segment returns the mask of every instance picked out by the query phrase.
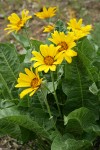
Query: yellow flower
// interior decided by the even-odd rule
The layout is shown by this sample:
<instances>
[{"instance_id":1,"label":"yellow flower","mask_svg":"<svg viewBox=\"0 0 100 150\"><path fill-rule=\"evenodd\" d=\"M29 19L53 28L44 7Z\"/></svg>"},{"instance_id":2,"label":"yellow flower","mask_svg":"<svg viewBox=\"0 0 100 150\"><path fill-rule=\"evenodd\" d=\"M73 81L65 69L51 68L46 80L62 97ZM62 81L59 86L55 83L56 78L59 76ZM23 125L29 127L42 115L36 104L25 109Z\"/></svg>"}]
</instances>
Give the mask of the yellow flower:
<instances>
[{"instance_id":1,"label":"yellow flower","mask_svg":"<svg viewBox=\"0 0 100 150\"><path fill-rule=\"evenodd\" d=\"M67 34L73 34L74 40L77 40L87 35L84 34L86 33L84 33L80 30L81 31L77 30L72 31L74 32L70 32Z\"/></svg>"},{"instance_id":2,"label":"yellow flower","mask_svg":"<svg viewBox=\"0 0 100 150\"><path fill-rule=\"evenodd\" d=\"M43 11L42 12L38 12L33 15L35 15L39 18L41 19L45 19L50 18L54 16L55 16L56 8L57 7L49 7L47 10L46 7L43 7Z\"/></svg>"},{"instance_id":3,"label":"yellow flower","mask_svg":"<svg viewBox=\"0 0 100 150\"><path fill-rule=\"evenodd\" d=\"M38 67L38 71L44 71L46 74L49 70L54 71L56 70L56 65L60 64L62 61L63 60L61 56L61 53L57 54L57 52L60 47L60 46L55 47L52 43L51 45L47 46L49 45L40 45L40 53L36 51L34 51L31 53L35 56L30 60L35 60L36 62L34 64L34 68Z\"/></svg>"},{"instance_id":4,"label":"yellow flower","mask_svg":"<svg viewBox=\"0 0 100 150\"><path fill-rule=\"evenodd\" d=\"M38 72L37 69L35 73L33 73L32 69L30 70L27 68L25 68L25 73L27 74L21 73L20 72L19 77L17 81L19 83L14 87L21 88L19 87L23 87L27 88L20 93L20 98L22 98L29 93L30 93L29 96L31 96L37 91L41 84L42 80L42 79L39 78Z\"/></svg>"},{"instance_id":5,"label":"yellow flower","mask_svg":"<svg viewBox=\"0 0 100 150\"><path fill-rule=\"evenodd\" d=\"M55 25L48 25L44 27L44 31L42 32L52 32L50 31L54 30Z\"/></svg>"},{"instance_id":6,"label":"yellow flower","mask_svg":"<svg viewBox=\"0 0 100 150\"><path fill-rule=\"evenodd\" d=\"M73 62L72 61L72 58L70 57L77 56L77 51L76 53L73 49L72 51L72 48L77 45L76 44L74 41L74 37L73 32L71 35L71 33L67 35L64 34L64 32L53 31L55 32L51 34L52 36L52 38L49 38L49 40L58 46L58 45L61 46L58 50L58 54L59 52L63 52L63 58L65 58L65 60L69 63Z\"/></svg>"},{"instance_id":7,"label":"yellow flower","mask_svg":"<svg viewBox=\"0 0 100 150\"><path fill-rule=\"evenodd\" d=\"M83 26L82 21L84 20L80 19L79 20L78 22L74 17L73 20L72 18L68 24L68 27L67 28L72 30L75 34L75 36L77 36L76 40L77 39L78 39L85 36L89 34L92 29L92 26L90 25ZM78 33L78 37L77 35ZM79 35L80 35L80 36L79 37Z\"/></svg>"},{"instance_id":8,"label":"yellow flower","mask_svg":"<svg viewBox=\"0 0 100 150\"><path fill-rule=\"evenodd\" d=\"M31 18L32 18L32 16L28 16L29 12L29 11L24 9L21 13L21 19L16 13L12 13L8 18L8 19L10 22L11 23L6 26L8 27L3 30L9 30L8 34L14 31L18 32L25 24L27 21L28 20Z\"/></svg>"}]
</instances>

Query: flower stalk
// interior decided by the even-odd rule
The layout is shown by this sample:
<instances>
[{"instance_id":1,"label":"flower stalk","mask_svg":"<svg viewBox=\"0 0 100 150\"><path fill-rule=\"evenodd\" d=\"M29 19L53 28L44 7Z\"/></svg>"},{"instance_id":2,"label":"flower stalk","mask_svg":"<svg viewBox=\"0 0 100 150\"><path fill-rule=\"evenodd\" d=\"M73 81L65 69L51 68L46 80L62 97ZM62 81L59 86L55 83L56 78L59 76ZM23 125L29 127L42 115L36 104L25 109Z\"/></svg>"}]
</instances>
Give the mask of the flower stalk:
<instances>
[{"instance_id":1,"label":"flower stalk","mask_svg":"<svg viewBox=\"0 0 100 150\"><path fill-rule=\"evenodd\" d=\"M24 26L24 31L26 35L30 48L32 48L32 47L29 36L27 30L26 26L25 28Z\"/></svg>"},{"instance_id":2,"label":"flower stalk","mask_svg":"<svg viewBox=\"0 0 100 150\"><path fill-rule=\"evenodd\" d=\"M41 92L44 98L44 101L48 111L50 118L48 119L52 119L53 117L51 113L51 112L47 99L42 90L41 88Z\"/></svg>"},{"instance_id":3,"label":"flower stalk","mask_svg":"<svg viewBox=\"0 0 100 150\"><path fill-rule=\"evenodd\" d=\"M61 117L61 113L58 100L55 88L54 81L54 77L52 72L49 73L51 73L51 77L53 85L54 93L54 97L58 108L59 114Z\"/></svg>"}]
</instances>

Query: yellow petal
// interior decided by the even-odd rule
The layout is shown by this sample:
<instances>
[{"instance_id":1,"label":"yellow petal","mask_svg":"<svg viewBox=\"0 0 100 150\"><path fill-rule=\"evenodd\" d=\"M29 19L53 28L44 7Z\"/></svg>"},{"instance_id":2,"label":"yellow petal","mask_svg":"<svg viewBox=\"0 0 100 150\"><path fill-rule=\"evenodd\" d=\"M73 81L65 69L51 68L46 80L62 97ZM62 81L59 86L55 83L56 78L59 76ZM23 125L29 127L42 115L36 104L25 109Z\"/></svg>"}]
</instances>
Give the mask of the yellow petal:
<instances>
[{"instance_id":1,"label":"yellow petal","mask_svg":"<svg viewBox=\"0 0 100 150\"><path fill-rule=\"evenodd\" d=\"M69 42L68 49L70 49L76 46L76 43L75 42L71 42L70 44ZM74 36L74 38L75 38L75 37Z\"/></svg>"},{"instance_id":2,"label":"yellow petal","mask_svg":"<svg viewBox=\"0 0 100 150\"><path fill-rule=\"evenodd\" d=\"M78 24L81 28L81 26L83 21L83 19L79 19Z\"/></svg>"},{"instance_id":3,"label":"yellow petal","mask_svg":"<svg viewBox=\"0 0 100 150\"><path fill-rule=\"evenodd\" d=\"M57 66L54 65L50 66L50 70L53 71L57 70L56 69L56 67Z\"/></svg>"},{"instance_id":4,"label":"yellow petal","mask_svg":"<svg viewBox=\"0 0 100 150\"><path fill-rule=\"evenodd\" d=\"M43 57L39 52L33 51L32 50L32 54L36 57L35 58L38 62L39 59L39 61L43 61ZM34 57L32 58L34 59Z\"/></svg>"},{"instance_id":5,"label":"yellow petal","mask_svg":"<svg viewBox=\"0 0 100 150\"><path fill-rule=\"evenodd\" d=\"M49 67L45 65L42 65L38 67L38 71L43 71Z\"/></svg>"},{"instance_id":6,"label":"yellow petal","mask_svg":"<svg viewBox=\"0 0 100 150\"><path fill-rule=\"evenodd\" d=\"M33 91L33 89L31 88L30 88L23 90L20 94L20 98L22 98L29 93Z\"/></svg>"},{"instance_id":7,"label":"yellow petal","mask_svg":"<svg viewBox=\"0 0 100 150\"><path fill-rule=\"evenodd\" d=\"M58 65L56 64L61 64L63 60L64 56L63 55L57 59L53 64Z\"/></svg>"},{"instance_id":8,"label":"yellow petal","mask_svg":"<svg viewBox=\"0 0 100 150\"><path fill-rule=\"evenodd\" d=\"M40 51L43 57L44 55L44 57L48 56L48 46L46 45L41 45L40 47Z\"/></svg>"},{"instance_id":9,"label":"yellow petal","mask_svg":"<svg viewBox=\"0 0 100 150\"><path fill-rule=\"evenodd\" d=\"M65 60L69 63L73 62L72 61L72 58L68 56L65 56Z\"/></svg>"},{"instance_id":10,"label":"yellow petal","mask_svg":"<svg viewBox=\"0 0 100 150\"><path fill-rule=\"evenodd\" d=\"M23 73L19 73L19 77L23 80L29 82L30 82L31 78L27 75Z\"/></svg>"},{"instance_id":11,"label":"yellow petal","mask_svg":"<svg viewBox=\"0 0 100 150\"><path fill-rule=\"evenodd\" d=\"M60 47L60 46L55 47L53 44L50 44L49 49L49 53L48 51L49 55L49 56L54 57L57 53L57 52Z\"/></svg>"},{"instance_id":12,"label":"yellow petal","mask_svg":"<svg viewBox=\"0 0 100 150\"><path fill-rule=\"evenodd\" d=\"M27 68L25 68L25 71L28 76L32 79L35 78L35 74Z\"/></svg>"},{"instance_id":13,"label":"yellow petal","mask_svg":"<svg viewBox=\"0 0 100 150\"><path fill-rule=\"evenodd\" d=\"M30 93L29 96L31 96L35 93L37 89L36 89Z\"/></svg>"},{"instance_id":14,"label":"yellow petal","mask_svg":"<svg viewBox=\"0 0 100 150\"><path fill-rule=\"evenodd\" d=\"M46 73L49 71L50 67L49 66L43 71Z\"/></svg>"},{"instance_id":15,"label":"yellow petal","mask_svg":"<svg viewBox=\"0 0 100 150\"><path fill-rule=\"evenodd\" d=\"M72 56L70 57L77 56L77 52L76 52L73 50L68 50L65 52L66 56Z\"/></svg>"},{"instance_id":16,"label":"yellow petal","mask_svg":"<svg viewBox=\"0 0 100 150\"><path fill-rule=\"evenodd\" d=\"M22 79L23 78L18 78L17 82L20 83L20 82L31 83L31 81L32 79L27 78L30 80L28 80L24 78Z\"/></svg>"},{"instance_id":17,"label":"yellow petal","mask_svg":"<svg viewBox=\"0 0 100 150\"><path fill-rule=\"evenodd\" d=\"M15 24L19 22L20 20L19 16L15 13L12 13L8 18L8 21L9 19L10 23Z\"/></svg>"},{"instance_id":18,"label":"yellow petal","mask_svg":"<svg viewBox=\"0 0 100 150\"><path fill-rule=\"evenodd\" d=\"M30 87L31 86L30 83L26 82L22 82L18 83L15 87Z\"/></svg>"},{"instance_id":19,"label":"yellow petal","mask_svg":"<svg viewBox=\"0 0 100 150\"><path fill-rule=\"evenodd\" d=\"M36 67L43 65L43 62L42 64L39 62L35 62L34 64L34 68L38 68Z\"/></svg>"}]
</instances>

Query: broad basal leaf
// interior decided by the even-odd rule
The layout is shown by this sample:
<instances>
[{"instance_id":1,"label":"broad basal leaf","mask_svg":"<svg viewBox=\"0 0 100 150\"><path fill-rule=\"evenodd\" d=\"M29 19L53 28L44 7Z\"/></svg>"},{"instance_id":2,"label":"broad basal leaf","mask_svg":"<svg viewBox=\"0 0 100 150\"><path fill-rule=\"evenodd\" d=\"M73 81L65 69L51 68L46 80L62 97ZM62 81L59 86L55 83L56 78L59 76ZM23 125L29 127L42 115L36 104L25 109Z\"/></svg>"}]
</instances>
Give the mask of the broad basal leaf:
<instances>
[{"instance_id":1,"label":"broad basal leaf","mask_svg":"<svg viewBox=\"0 0 100 150\"><path fill-rule=\"evenodd\" d=\"M98 82L99 78L98 70L93 64L94 60L95 62L95 58L97 55L97 50L95 49L95 45L90 41L86 38L85 38L80 41L79 41L78 45L78 49L77 51L78 55L74 60L73 58L73 63L69 64L66 64L66 68L65 72L66 76L66 80L63 80L62 87L63 91L67 96L67 101L65 109L66 113L71 111L82 106L84 106L90 109L94 110L98 118L98 112L99 108L98 101L98 96L92 94L89 90L89 88L93 83Z\"/></svg>"},{"instance_id":2,"label":"broad basal leaf","mask_svg":"<svg viewBox=\"0 0 100 150\"><path fill-rule=\"evenodd\" d=\"M20 113L15 107L11 107L13 108L6 108L2 110L0 110L0 122L2 121L3 123L3 119L5 122L5 118L7 120L7 124L12 123L16 125L22 126L23 127L31 131L32 132L36 133L38 135L43 137L47 137L48 138L49 136L47 132L35 121L34 122L34 118L29 117L29 115L25 115ZM6 125L5 126L6 128Z\"/></svg>"},{"instance_id":3,"label":"broad basal leaf","mask_svg":"<svg viewBox=\"0 0 100 150\"><path fill-rule=\"evenodd\" d=\"M51 146L51 150L92 150L92 146L90 142L86 140L78 140L67 138L66 140L62 138L64 137L59 136L57 136L54 140Z\"/></svg>"},{"instance_id":4,"label":"broad basal leaf","mask_svg":"<svg viewBox=\"0 0 100 150\"><path fill-rule=\"evenodd\" d=\"M18 75L20 64L17 54L17 52L15 48L12 44L0 44L0 72L4 79L7 84L11 85L15 83L13 82L15 82Z\"/></svg>"},{"instance_id":5,"label":"broad basal leaf","mask_svg":"<svg viewBox=\"0 0 100 150\"><path fill-rule=\"evenodd\" d=\"M92 33L93 39L98 46L100 47L100 23L96 23L95 25Z\"/></svg>"},{"instance_id":6,"label":"broad basal leaf","mask_svg":"<svg viewBox=\"0 0 100 150\"><path fill-rule=\"evenodd\" d=\"M73 111L67 116L64 117L64 123L67 127L65 128L67 128L67 132L72 133L74 133L81 134L83 129L84 130L85 130L92 126L95 122L95 117L93 113L88 109L84 107L77 109Z\"/></svg>"},{"instance_id":7,"label":"broad basal leaf","mask_svg":"<svg viewBox=\"0 0 100 150\"><path fill-rule=\"evenodd\" d=\"M92 94L89 90L89 88L93 82L92 81L90 77L90 75L88 75L88 73L85 67L81 61L77 58L75 59L77 60L73 60L73 63L69 65L69 64L67 65L66 63L66 79L63 80L62 85L63 92L67 95L67 99L66 104L64 110L64 112L65 114L83 106L84 106L90 109L94 110L98 118L98 112L99 108L98 101L98 96Z\"/></svg>"}]
</instances>

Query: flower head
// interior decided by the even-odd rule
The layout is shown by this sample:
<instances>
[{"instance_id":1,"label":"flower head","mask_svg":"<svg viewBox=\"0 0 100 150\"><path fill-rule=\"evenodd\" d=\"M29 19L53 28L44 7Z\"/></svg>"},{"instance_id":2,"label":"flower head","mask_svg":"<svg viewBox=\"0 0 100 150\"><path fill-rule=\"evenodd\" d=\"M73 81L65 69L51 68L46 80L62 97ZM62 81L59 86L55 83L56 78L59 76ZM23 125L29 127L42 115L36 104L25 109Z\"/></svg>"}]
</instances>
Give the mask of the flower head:
<instances>
[{"instance_id":1,"label":"flower head","mask_svg":"<svg viewBox=\"0 0 100 150\"><path fill-rule=\"evenodd\" d=\"M82 22L82 18L81 20L80 18L78 22L74 17L73 20L72 18L68 24L68 27L67 28L72 30L73 33L74 31L76 38L77 39L78 39L85 36L89 34L92 29L92 26L90 25L83 26ZM77 35L78 33L78 37ZM79 35L80 35L80 36L79 37Z\"/></svg>"},{"instance_id":2,"label":"flower head","mask_svg":"<svg viewBox=\"0 0 100 150\"><path fill-rule=\"evenodd\" d=\"M62 61L61 53L57 54L57 52L60 47L60 46L55 47L52 43L51 45L47 46L49 45L41 45L40 48L40 53L36 51L33 51L32 54L34 55L32 59L30 60L35 60L36 62L34 64L34 68L38 67L38 71L44 71L46 74L49 70L54 71L56 70L56 65L60 64Z\"/></svg>"},{"instance_id":3,"label":"flower head","mask_svg":"<svg viewBox=\"0 0 100 150\"><path fill-rule=\"evenodd\" d=\"M14 31L18 32L25 24L27 21L28 20L31 18L32 18L32 16L28 16L29 12L29 11L24 9L21 13L21 19L16 13L12 13L8 18L8 19L10 22L11 23L6 26L8 27L3 30L9 30L8 34Z\"/></svg>"},{"instance_id":4,"label":"flower head","mask_svg":"<svg viewBox=\"0 0 100 150\"><path fill-rule=\"evenodd\" d=\"M31 96L37 91L41 84L42 80L42 79L39 78L38 72L36 69L36 73L33 73L33 71L28 69L29 68L25 68L25 73L27 74L21 73L20 72L19 77L17 81L18 83L15 87L19 88L22 87L27 88L20 93L20 98L22 98L29 93L30 93L29 96Z\"/></svg>"},{"instance_id":5,"label":"flower head","mask_svg":"<svg viewBox=\"0 0 100 150\"><path fill-rule=\"evenodd\" d=\"M50 32L55 29L53 28L56 26L52 25L48 25L44 27L44 31L42 32Z\"/></svg>"},{"instance_id":6,"label":"flower head","mask_svg":"<svg viewBox=\"0 0 100 150\"><path fill-rule=\"evenodd\" d=\"M50 18L54 16L55 16L56 8L57 7L49 7L47 10L46 7L43 7L43 11L41 12L39 12L35 13L36 16L41 19L45 19Z\"/></svg>"},{"instance_id":7,"label":"flower head","mask_svg":"<svg viewBox=\"0 0 100 150\"><path fill-rule=\"evenodd\" d=\"M72 49L75 45L76 47L76 43L74 41L74 35L72 34L65 35L64 32L53 31L55 32L51 34L52 36L52 38L49 38L49 40L58 46L62 46L58 49L58 53L61 52L63 52L63 58L65 58L65 60L69 63L73 62L72 61L72 58L70 57L77 56L77 52L76 52L73 50Z\"/></svg>"}]
</instances>

